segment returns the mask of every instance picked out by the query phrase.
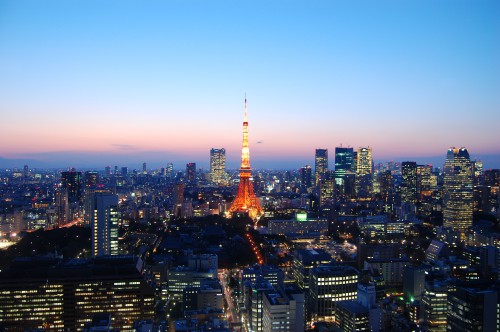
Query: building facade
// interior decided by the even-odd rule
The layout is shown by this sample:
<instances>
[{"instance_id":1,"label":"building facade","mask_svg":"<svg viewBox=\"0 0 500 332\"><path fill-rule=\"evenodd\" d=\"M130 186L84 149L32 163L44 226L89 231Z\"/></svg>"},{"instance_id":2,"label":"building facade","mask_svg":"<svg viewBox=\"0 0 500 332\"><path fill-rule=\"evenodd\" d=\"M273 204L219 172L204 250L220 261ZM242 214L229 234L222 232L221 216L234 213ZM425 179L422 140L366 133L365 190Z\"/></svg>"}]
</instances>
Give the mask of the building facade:
<instances>
[{"instance_id":1,"label":"building facade","mask_svg":"<svg viewBox=\"0 0 500 332\"><path fill-rule=\"evenodd\" d=\"M464 234L467 229L472 226L473 212L473 190L472 167L467 149L463 148L449 148L444 166L443 201L443 225L454 229Z\"/></svg>"}]
</instances>

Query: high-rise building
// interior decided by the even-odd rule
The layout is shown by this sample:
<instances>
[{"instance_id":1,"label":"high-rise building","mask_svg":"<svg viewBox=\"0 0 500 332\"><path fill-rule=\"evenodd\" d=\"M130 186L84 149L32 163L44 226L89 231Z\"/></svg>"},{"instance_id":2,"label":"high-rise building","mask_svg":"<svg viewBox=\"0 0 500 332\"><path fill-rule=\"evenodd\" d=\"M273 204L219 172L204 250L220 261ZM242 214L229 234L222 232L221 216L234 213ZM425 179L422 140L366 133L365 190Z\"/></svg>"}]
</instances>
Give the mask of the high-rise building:
<instances>
[{"instance_id":1,"label":"high-rise building","mask_svg":"<svg viewBox=\"0 0 500 332\"><path fill-rule=\"evenodd\" d=\"M71 171L61 172L61 184L62 188L66 189L68 193L68 199L69 203L79 202L82 197L82 176L81 172Z\"/></svg>"},{"instance_id":2,"label":"high-rise building","mask_svg":"<svg viewBox=\"0 0 500 332\"><path fill-rule=\"evenodd\" d=\"M173 179L174 178L173 163L168 163L166 169L166 177L170 179Z\"/></svg>"},{"instance_id":3,"label":"high-rise building","mask_svg":"<svg viewBox=\"0 0 500 332\"><path fill-rule=\"evenodd\" d=\"M421 311L422 311L423 324L422 325L423 331L436 332L445 332L447 329L446 325L447 321L447 297L449 286L446 282L436 280L425 283L425 289L423 294Z\"/></svg>"},{"instance_id":4,"label":"high-rise building","mask_svg":"<svg viewBox=\"0 0 500 332\"><path fill-rule=\"evenodd\" d=\"M352 267L345 265L326 265L313 268L310 270L308 307L310 311L310 318L314 321L319 320L334 321L335 307L336 302L348 300L356 300L357 296L358 271Z\"/></svg>"},{"instance_id":5,"label":"high-rise building","mask_svg":"<svg viewBox=\"0 0 500 332\"><path fill-rule=\"evenodd\" d=\"M196 163L188 163L186 166L186 177L185 175L186 183L189 185L195 185L196 183Z\"/></svg>"},{"instance_id":6,"label":"high-rise building","mask_svg":"<svg viewBox=\"0 0 500 332\"><path fill-rule=\"evenodd\" d=\"M311 191L312 185L312 171L310 165L305 165L307 166L303 166L300 170L300 189L301 193L307 193Z\"/></svg>"},{"instance_id":7,"label":"high-rise building","mask_svg":"<svg viewBox=\"0 0 500 332\"><path fill-rule=\"evenodd\" d=\"M95 201L95 194L98 193L105 193L109 194L111 193L108 189L92 187L88 187L90 188L86 188L85 192L84 201L84 224L87 225L91 225L93 217L94 217Z\"/></svg>"},{"instance_id":8,"label":"high-rise building","mask_svg":"<svg viewBox=\"0 0 500 332\"><path fill-rule=\"evenodd\" d=\"M70 214L68 198L68 190L64 188L58 188L55 193L55 198L56 216L57 224L59 227L65 224L69 221L70 217Z\"/></svg>"},{"instance_id":9,"label":"high-rise building","mask_svg":"<svg viewBox=\"0 0 500 332\"><path fill-rule=\"evenodd\" d=\"M276 292L272 292L266 293L263 299L263 331L290 332L300 332L304 331L305 321L304 323L305 303L305 297L303 292L296 284L288 284L283 287L277 288Z\"/></svg>"},{"instance_id":10,"label":"high-rise building","mask_svg":"<svg viewBox=\"0 0 500 332\"><path fill-rule=\"evenodd\" d=\"M92 256L114 255L118 255L118 196L113 194L100 192L93 195L94 202L93 206L94 210L91 220L92 238Z\"/></svg>"},{"instance_id":11,"label":"high-rise building","mask_svg":"<svg viewBox=\"0 0 500 332\"><path fill-rule=\"evenodd\" d=\"M351 332L352 331L370 331L369 316L369 309L355 301L349 300L347 301L343 301L337 302L335 309L335 325L338 327L339 331Z\"/></svg>"},{"instance_id":12,"label":"high-rise building","mask_svg":"<svg viewBox=\"0 0 500 332\"><path fill-rule=\"evenodd\" d=\"M266 298L266 294L269 294L275 291L274 287L267 281L261 277L258 277L254 283L251 283L248 302L249 306L248 315L249 327L249 331L256 332L263 332L264 314L264 299Z\"/></svg>"},{"instance_id":13,"label":"high-rise building","mask_svg":"<svg viewBox=\"0 0 500 332\"><path fill-rule=\"evenodd\" d=\"M142 170L143 174L147 174L147 164L145 161L142 165Z\"/></svg>"},{"instance_id":14,"label":"high-rise building","mask_svg":"<svg viewBox=\"0 0 500 332\"><path fill-rule=\"evenodd\" d=\"M319 184L320 193L320 207L322 208L329 205L333 203L335 186L335 181L334 172L330 171L325 171L327 172L323 173L322 178Z\"/></svg>"},{"instance_id":15,"label":"high-rise building","mask_svg":"<svg viewBox=\"0 0 500 332\"><path fill-rule=\"evenodd\" d=\"M95 171L87 171L84 173L85 181L85 188L95 188L97 185L99 181L99 174Z\"/></svg>"},{"instance_id":16,"label":"high-rise building","mask_svg":"<svg viewBox=\"0 0 500 332\"><path fill-rule=\"evenodd\" d=\"M211 181L219 185L225 184L227 180L226 167L226 151L224 148L218 149L212 148L210 151L210 177Z\"/></svg>"},{"instance_id":17,"label":"high-rise building","mask_svg":"<svg viewBox=\"0 0 500 332\"><path fill-rule=\"evenodd\" d=\"M474 185L479 185L483 183L483 162L479 160L476 160L471 162L473 170L473 181Z\"/></svg>"},{"instance_id":18,"label":"high-rise building","mask_svg":"<svg viewBox=\"0 0 500 332\"><path fill-rule=\"evenodd\" d=\"M121 175L123 176L127 176L128 174L128 167L121 167Z\"/></svg>"},{"instance_id":19,"label":"high-rise building","mask_svg":"<svg viewBox=\"0 0 500 332\"><path fill-rule=\"evenodd\" d=\"M394 200L393 183L393 178L392 174L390 170L387 170L382 172L378 173L380 186L380 196L384 202L384 208L385 212L389 212L393 210L394 206Z\"/></svg>"},{"instance_id":20,"label":"high-rise building","mask_svg":"<svg viewBox=\"0 0 500 332\"><path fill-rule=\"evenodd\" d=\"M323 249L296 249L293 255L292 270L293 278L298 284L301 288L306 289L309 287L309 282L310 270L315 267L322 265L328 264L332 261L332 256Z\"/></svg>"},{"instance_id":21,"label":"high-rise building","mask_svg":"<svg viewBox=\"0 0 500 332\"><path fill-rule=\"evenodd\" d=\"M8 269L3 269L0 273L0 325L7 331L84 331L84 326L92 322L92 318L98 313L111 314L113 328L122 331L136 331L133 327L134 321L154 318L155 300L153 291L137 270L132 255L91 259L72 259L65 262L59 262L53 259L33 257L21 264L13 265Z\"/></svg>"},{"instance_id":22,"label":"high-rise building","mask_svg":"<svg viewBox=\"0 0 500 332\"><path fill-rule=\"evenodd\" d=\"M491 332L498 331L497 319L498 297L498 291L495 289L483 289L463 286L448 292L447 330L463 332L470 331L480 331Z\"/></svg>"},{"instance_id":23,"label":"high-rise building","mask_svg":"<svg viewBox=\"0 0 500 332\"><path fill-rule=\"evenodd\" d=\"M23 174L24 181L25 180L27 180L29 176L29 169L28 165L24 165Z\"/></svg>"},{"instance_id":24,"label":"high-rise building","mask_svg":"<svg viewBox=\"0 0 500 332\"><path fill-rule=\"evenodd\" d=\"M315 183L316 187L318 187L325 174L328 170L328 150L326 149L316 149L315 154Z\"/></svg>"},{"instance_id":25,"label":"high-rise building","mask_svg":"<svg viewBox=\"0 0 500 332\"><path fill-rule=\"evenodd\" d=\"M356 188L357 194L359 198L370 198L372 194L373 188L373 169L372 150L369 146L368 148L360 147L358 150L357 155L356 184Z\"/></svg>"},{"instance_id":26,"label":"high-rise building","mask_svg":"<svg viewBox=\"0 0 500 332\"><path fill-rule=\"evenodd\" d=\"M188 285L183 291L183 306L184 310L203 310L208 308L213 309L224 309L224 298L222 288L220 282L216 279L204 279L200 281L200 286Z\"/></svg>"},{"instance_id":27,"label":"high-rise building","mask_svg":"<svg viewBox=\"0 0 500 332\"><path fill-rule=\"evenodd\" d=\"M243 126L242 154L239 174L240 176L240 180L237 193L235 199L234 199L228 212L231 215L236 212L248 213L249 217L253 219L259 219L263 212L259 199L255 195L251 178L250 153L248 143L248 130L247 107L247 101L245 97L245 106Z\"/></svg>"},{"instance_id":28,"label":"high-rise building","mask_svg":"<svg viewBox=\"0 0 500 332\"><path fill-rule=\"evenodd\" d=\"M353 148L347 147L349 148L341 147L335 147L335 173L336 183L341 186L343 185L345 173L351 171L357 171L353 167Z\"/></svg>"},{"instance_id":29,"label":"high-rise building","mask_svg":"<svg viewBox=\"0 0 500 332\"><path fill-rule=\"evenodd\" d=\"M274 287L278 287L278 286L283 284L284 278L284 272L280 268L272 266L266 265L259 265L257 264L252 267L245 268L240 271L240 278L243 282L245 280L249 280L254 283L258 277L262 277L265 280L269 281Z\"/></svg>"},{"instance_id":30,"label":"high-rise building","mask_svg":"<svg viewBox=\"0 0 500 332\"><path fill-rule=\"evenodd\" d=\"M417 200L417 166L416 162L406 161L402 162L401 175L402 173L401 194L401 199L402 203L411 204L416 204Z\"/></svg>"},{"instance_id":31,"label":"high-rise building","mask_svg":"<svg viewBox=\"0 0 500 332\"><path fill-rule=\"evenodd\" d=\"M425 286L425 274L426 270L424 268L415 266L406 266L403 271L403 289L404 295L406 302L411 303L415 300L420 301L424 292Z\"/></svg>"},{"instance_id":32,"label":"high-rise building","mask_svg":"<svg viewBox=\"0 0 500 332\"><path fill-rule=\"evenodd\" d=\"M467 229L472 226L473 208L472 166L470 160L469 154L466 148L450 148L447 153L447 157L444 166L443 201L444 205L443 212L443 225L459 231L464 234Z\"/></svg>"}]
</instances>

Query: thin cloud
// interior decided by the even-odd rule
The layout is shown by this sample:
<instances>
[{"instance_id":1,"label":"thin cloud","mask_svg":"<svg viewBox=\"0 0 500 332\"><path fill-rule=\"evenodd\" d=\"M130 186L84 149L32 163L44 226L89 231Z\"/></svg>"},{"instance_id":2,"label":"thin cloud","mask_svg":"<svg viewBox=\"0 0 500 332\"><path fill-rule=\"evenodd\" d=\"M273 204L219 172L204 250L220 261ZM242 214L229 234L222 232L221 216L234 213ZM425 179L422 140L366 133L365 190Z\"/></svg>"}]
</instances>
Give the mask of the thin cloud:
<instances>
[{"instance_id":1,"label":"thin cloud","mask_svg":"<svg viewBox=\"0 0 500 332\"><path fill-rule=\"evenodd\" d=\"M132 145L126 144L113 144L111 145L119 149L120 150L132 150L136 149L136 147Z\"/></svg>"}]
</instances>

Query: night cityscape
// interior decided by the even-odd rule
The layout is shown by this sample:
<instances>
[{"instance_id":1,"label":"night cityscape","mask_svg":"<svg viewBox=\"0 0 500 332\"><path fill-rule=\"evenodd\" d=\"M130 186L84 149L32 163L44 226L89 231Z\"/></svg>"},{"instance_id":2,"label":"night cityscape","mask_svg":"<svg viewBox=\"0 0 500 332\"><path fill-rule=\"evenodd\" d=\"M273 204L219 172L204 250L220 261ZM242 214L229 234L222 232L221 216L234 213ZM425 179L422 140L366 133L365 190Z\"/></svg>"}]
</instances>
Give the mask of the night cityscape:
<instances>
[{"instance_id":1,"label":"night cityscape","mask_svg":"<svg viewBox=\"0 0 500 332\"><path fill-rule=\"evenodd\" d=\"M500 331L500 4L493 1L360 2L361 8L342 2L252 2L150 1L139 4L132 1L85 2L0 0L0 275L0 331L272 332L395 331Z\"/></svg>"}]
</instances>

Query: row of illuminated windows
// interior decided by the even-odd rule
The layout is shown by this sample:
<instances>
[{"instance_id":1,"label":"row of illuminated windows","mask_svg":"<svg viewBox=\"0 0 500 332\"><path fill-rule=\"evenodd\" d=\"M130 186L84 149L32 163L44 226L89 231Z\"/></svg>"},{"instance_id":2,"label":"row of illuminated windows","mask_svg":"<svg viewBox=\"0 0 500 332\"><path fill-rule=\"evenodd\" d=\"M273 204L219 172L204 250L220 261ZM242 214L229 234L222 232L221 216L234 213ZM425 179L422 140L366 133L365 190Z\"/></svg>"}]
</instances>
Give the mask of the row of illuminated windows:
<instances>
[{"instance_id":1,"label":"row of illuminated windows","mask_svg":"<svg viewBox=\"0 0 500 332\"><path fill-rule=\"evenodd\" d=\"M336 280L334 281L341 280L357 280L358 278L357 274L352 276L348 276L336 277L322 278L318 278L318 281L329 281Z\"/></svg>"}]
</instances>

